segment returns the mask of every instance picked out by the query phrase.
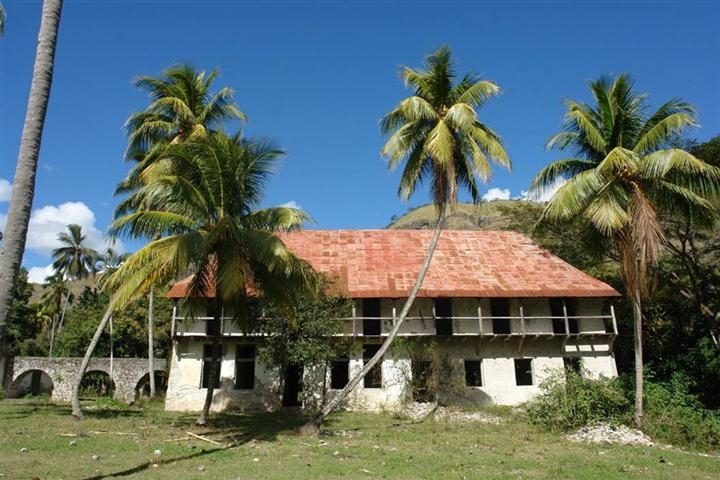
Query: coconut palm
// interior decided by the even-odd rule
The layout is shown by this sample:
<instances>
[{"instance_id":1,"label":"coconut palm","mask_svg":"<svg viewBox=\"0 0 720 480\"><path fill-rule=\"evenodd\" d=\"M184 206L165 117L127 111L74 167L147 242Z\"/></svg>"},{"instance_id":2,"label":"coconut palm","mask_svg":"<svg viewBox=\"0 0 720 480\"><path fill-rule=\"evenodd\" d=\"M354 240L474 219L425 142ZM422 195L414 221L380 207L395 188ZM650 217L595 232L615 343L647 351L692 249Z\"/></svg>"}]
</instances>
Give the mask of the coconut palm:
<instances>
[{"instance_id":1,"label":"coconut palm","mask_svg":"<svg viewBox=\"0 0 720 480\"><path fill-rule=\"evenodd\" d=\"M396 322L378 351L340 393L324 406L318 414L302 428L305 433L315 434L327 415L335 409L384 355L399 331L418 293L428 269L443 226L447 205L454 209L460 189L466 189L474 202L480 199L478 181L486 181L491 175L491 161L510 169L511 164L499 136L479 120L477 110L487 99L500 93L500 89L496 84L469 73L457 81L450 49L445 45L427 57L424 69L401 68L400 74L406 85L415 93L402 101L381 120L382 134L390 136L380 152L387 159L389 169L394 170L404 163L398 194L403 200L407 200L423 182L429 182L431 198L437 209L437 224L421 269Z\"/></svg>"},{"instance_id":2,"label":"coconut palm","mask_svg":"<svg viewBox=\"0 0 720 480\"><path fill-rule=\"evenodd\" d=\"M63 0L44 0L43 5L34 66L25 120L22 133L10 204L5 229L2 236L3 243L0 255L0 379L7 378L4 374L8 352L6 341L7 329L7 321L15 284L19 272L26 241L28 225L34 196L36 172L43 128L51 87L58 30Z\"/></svg>"},{"instance_id":3,"label":"coconut palm","mask_svg":"<svg viewBox=\"0 0 720 480\"><path fill-rule=\"evenodd\" d=\"M47 322L49 341L49 355L52 356L54 347L54 342L59 321L60 314L64 300L71 295L68 283L64 278L62 274L56 274L46 278L43 293L40 302L41 306L40 310L44 320L50 320Z\"/></svg>"},{"instance_id":4,"label":"coconut palm","mask_svg":"<svg viewBox=\"0 0 720 480\"><path fill-rule=\"evenodd\" d=\"M547 146L574 150L574 158L560 160L544 168L534 179L533 188L540 188L553 182L563 174L571 178L552 196L539 222L563 221L583 216L596 232L612 244L618 256L628 298L633 308L635 349L635 421L641 426L643 413L642 301L646 293L648 268L656 264L662 252L664 240L660 219L668 216L683 215L697 225L710 221L717 213L715 203L720 193L720 169L709 165L682 149L665 147L672 136L695 124L694 108L680 99L670 100L649 116L645 96L635 93L631 79L625 74L612 79L605 76L589 84L596 104L592 105L569 101L563 131L552 137Z\"/></svg>"},{"instance_id":5,"label":"coconut palm","mask_svg":"<svg viewBox=\"0 0 720 480\"><path fill-rule=\"evenodd\" d=\"M96 270L96 263L98 255L96 251L85 244L86 237L82 233L82 226L75 224L67 225L67 231L59 233L57 238L61 246L53 250L52 254L53 260L53 267L56 272L66 278L70 284L75 280L87 278L90 274L94 274ZM58 326L57 333L61 332L69 299L70 285L62 310Z\"/></svg>"},{"instance_id":6,"label":"coconut palm","mask_svg":"<svg viewBox=\"0 0 720 480\"><path fill-rule=\"evenodd\" d=\"M102 254L97 255L95 268L98 273L97 275L98 281L98 285L102 290L109 279L129 256L127 253L119 253L113 247L108 247Z\"/></svg>"},{"instance_id":7,"label":"coconut palm","mask_svg":"<svg viewBox=\"0 0 720 480\"><path fill-rule=\"evenodd\" d=\"M0 36L4 36L4 30L5 24L6 12L3 5L0 2Z\"/></svg>"},{"instance_id":8,"label":"coconut palm","mask_svg":"<svg viewBox=\"0 0 720 480\"><path fill-rule=\"evenodd\" d=\"M114 292L109 310L147 293L152 286L166 283L182 275L192 274L184 302L193 315L207 298L214 304L215 320L219 322L222 311L229 312L239 321L246 318L249 288L269 298L290 301L294 293L307 287L312 277L309 266L290 251L276 234L300 228L309 217L301 210L283 207L254 210L260 202L265 184L282 152L271 144L214 133L201 142L187 142L170 146L161 159L146 168L142 175L142 188L134 194L142 197L151 205L162 205L162 209L141 208L117 218L109 228L113 235L155 239L129 257L111 278L107 288ZM220 337L214 334L210 378L216 378L220 355ZM196 423L206 424L215 386L210 380L203 410ZM109 315L107 311L80 367L84 371ZM79 380L73 392L73 416L81 416L77 395Z\"/></svg>"},{"instance_id":9,"label":"coconut palm","mask_svg":"<svg viewBox=\"0 0 720 480\"><path fill-rule=\"evenodd\" d=\"M136 163L128 175L118 186L116 193L125 193L137 191L142 183L140 175L145 168L160 158L168 145L180 143L187 140L201 140L223 122L229 120L248 120L235 103L233 89L226 87L215 93L211 93L211 86L218 73L216 69L209 73L198 71L188 64L166 68L161 78L142 76L135 81L136 85L150 95L152 102L145 111L133 113L125 124L129 139L126 157ZM154 310L154 286L148 293L149 372L154 372L153 338ZM143 208L154 209L140 195L132 195L116 208L116 214ZM155 396L154 376L150 375L150 398Z\"/></svg>"}]
</instances>

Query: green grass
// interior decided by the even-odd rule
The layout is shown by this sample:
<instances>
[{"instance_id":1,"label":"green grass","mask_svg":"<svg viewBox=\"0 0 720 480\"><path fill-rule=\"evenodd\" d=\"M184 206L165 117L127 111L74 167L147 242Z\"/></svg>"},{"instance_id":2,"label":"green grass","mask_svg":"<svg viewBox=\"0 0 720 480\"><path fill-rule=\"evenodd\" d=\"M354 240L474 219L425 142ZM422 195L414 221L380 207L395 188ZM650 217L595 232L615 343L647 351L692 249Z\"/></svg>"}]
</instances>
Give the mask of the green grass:
<instances>
[{"instance_id":1,"label":"green grass","mask_svg":"<svg viewBox=\"0 0 720 480\"><path fill-rule=\"evenodd\" d=\"M519 479L624 479L631 478L704 479L717 478L720 459L658 448L585 445L572 443L557 435L539 432L518 419L509 418L501 425L438 423L431 419L417 424L385 415L343 413L333 416L327 426L335 434L312 438L297 436L293 430L303 422L303 417L290 414L235 414L213 415L209 428L198 429L193 426L194 415L164 413L156 403L144 408L114 409L95 403L96 409L86 409L86 419L77 422L71 419L68 406L33 400L5 400L0 403L0 474L2 479L93 479L116 478L182 479L269 478L287 479L366 478ZM168 441L186 437L186 430L197 433L224 444L220 447L196 439ZM159 456L153 455L156 448L163 453Z\"/></svg>"}]
</instances>

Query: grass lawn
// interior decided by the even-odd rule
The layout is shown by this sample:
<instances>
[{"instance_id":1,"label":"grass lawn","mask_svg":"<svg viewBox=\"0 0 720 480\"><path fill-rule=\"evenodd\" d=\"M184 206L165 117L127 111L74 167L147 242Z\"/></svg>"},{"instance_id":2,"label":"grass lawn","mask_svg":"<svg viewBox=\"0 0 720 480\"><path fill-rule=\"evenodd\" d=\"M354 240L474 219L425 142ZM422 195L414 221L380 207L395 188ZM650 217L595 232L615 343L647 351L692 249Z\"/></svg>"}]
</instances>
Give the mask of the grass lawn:
<instances>
[{"instance_id":1,"label":"grass lawn","mask_svg":"<svg viewBox=\"0 0 720 480\"><path fill-rule=\"evenodd\" d=\"M159 406L121 410L103 409L87 410L84 421L72 421L69 407L38 400L0 400L0 479L103 479L107 478L190 479L324 479L328 478L559 479L718 479L720 459L661 448L584 445L568 442L562 436L538 432L521 420L509 418L501 425L440 423L432 419L417 423L387 415L344 413L333 416L327 426L335 434L314 438L300 437L292 431L303 422L302 417L291 414L214 414L208 429L198 429L193 426L194 415L164 413ZM187 436L188 430L223 444L218 446Z\"/></svg>"}]
</instances>

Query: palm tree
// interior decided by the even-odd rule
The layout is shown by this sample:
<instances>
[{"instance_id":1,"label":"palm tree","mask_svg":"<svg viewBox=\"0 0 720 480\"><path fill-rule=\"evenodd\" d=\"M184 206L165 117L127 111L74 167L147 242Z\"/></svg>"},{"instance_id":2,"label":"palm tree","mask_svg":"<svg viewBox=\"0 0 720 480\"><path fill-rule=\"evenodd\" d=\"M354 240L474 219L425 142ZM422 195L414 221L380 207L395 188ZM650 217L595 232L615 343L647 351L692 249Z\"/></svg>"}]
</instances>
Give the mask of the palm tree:
<instances>
[{"instance_id":1,"label":"palm tree","mask_svg":"<svg viewBox=\"0 0 720 480\"><path fill-rule=\"evenodd\" d=\"M620 75L613 79L605 76L589 84L596 104L591 105L568 101L563 131L552 137L547 147L574 150L575 157L555 162L542 170L533 181L532 188L542 188L563 175L571 178L552 196L539 222L564 221L583 216L598 234L612 244L617 253L628 297L633 309L635 350L635 420L639 427L642 423L643 411L642 302L647 290L647 269L656 264L663 250L664 239L660 218L683 215L697 225L710 221L718 213L714 204L720 193L720 169L709 165L682 149L665 147L673 136L696 124L693 107L679 99L670 100L649 116L645 97L633 91L633 83L627 75Z\"/></svg>"},{"instance_id":2,"label":"palm tree","mask_svg":"<svg viewBox=\"0 0 720 480\"><path fill-rule=\"evenodd\" d=\"M145 111L133 113L125 124L129 138L126 158L137 162L126 178L118 186L116 193L138 192L142 183L140 176L146 167L161 158L167 146L189 140L200 140L204 138L224 121L231 120L247 121L246 116L238 108L234 99L234 91L227 86L216 93L211 93L211 86L218 73L215 69L208 74L204 71L198 71L188 64L166 68L161 78L142 76L135 81L136 85L150 95L152 102ZM154 372L154 286L148 292L148 350L149 372ZM147 200L138 195L132 195L119 206L115 213L120 215L128 211L143 208L156 209L147 204ZM155 378L150 373L150 397L155 397Z\"/></svg>"},{"instance_id":3,"label":"palm tree","mask_svg":"<svg viewBox=\"0 0 720 480\"><path fill-rule=\"evenodd\" d=\"M58 325L60 312L61 312L64 299L69 299L70 295L70 289L68 283L60 272L48 277L45 280L44 290L41 299L41 311L50 319L48 332L49 338L49 355L52 356L54 347L54 343Z\"/></svg>"},{"instance_id":4,"label":"palm tree","mask_svg":"<svg viewBox=\"0 0 720 480\"><path fill-rule=\"evenodd\" d=\"M5 24L6 12L3 5L1 3L0 5L0 36L4 36L4 30Z\"/></svg>"},{"instance_id":5,"label":"palm tree","mask_svg":"<svg viewBox=\"0 0 720 480\"><path fill-rule=\"evenodd\" d=\"M82 233L82 226L75 224L67 225L67 231L58 234L58 240L61 246L53 250L52 254L54 270L65 278L70 282L86 278L91 274L95 273L98 254L95 250L89 247L85 243L86 238ZM68 286L68 292L62 310L57 331L58 335L62 328L70 294L70 289Z\"/></svg>"},{"instance_id":6,"label":"palm tree","mask_svg":"<svg viewBox=\"0 0 720 480\"><path fill-rule=\"evenodd\" d=\"M6 377L4 374L8 350L6 342L7 330L7 321L15 284L19 271L25 246L28 226L34 195L36 173L42 133L52 80L55 52L62 5L62 0L45 0L43 6L34 67L25 120L23 128L10 205L3 240L2 252L0 254L0 382Z\"/></svg>"},{"instance_id":7,"label":"palm tree","mask_svg":"<svg viewBox=\"0 0 720 480\"><path fill-rule=\"evenodd\" d=\"M201 142L192 141L170 146L163 157L144 170L142 188L135 193L148 201L147 205L162 205L162 209L141 208L124 215L114 221L110 228L112 235L155 239L127 259L110 280L107 287L113 292L110 310L146 293L155 285L164 284L182 275L193 274L186 293L185 303L193 316L210 298L214 305L215 319L219 323L223 310L239 321L246 319L249 288L269 298L290 301L293 295L311 285L311 268L287 248L276 234L300 228L309 217L301 210L283 207L255 210L261 199L264 186L282 152L271 144L214 133ZM200 426L206 423L216 384L211 380L208 385L204 408L197 421ZM216 378L220 355L220 337L214 334L210 378ZM81 366L84 371L109 314L105 313ZM73 415L81 417L77 395L79 379L73 391Z\"/></svg>"},{"instance_id":8,"label":"palm tree","mask_svg":"<svg viewBox=\"0 0 720 480\"><path fill-rule=\"evenodd\" d=\"M459 188L466 188L475 203L480 199L477 180L486 181L491 173L490 161L495 162L509 169L511 164L499 136L479 120L476 111L487 99L500 93L500 89L495 83L481 79L473 74L467 74L457 82L450 49L445 45L428 56L423 69L401 68L400 74L407 87L413 88L414 94L402 101L381 120L382 134L390 136L380 152L388 161L390 171L404 163L398 194L404 200L408 199L420 184L426 181L430 183L431 197L438 214L435 230L419 273L396 322L378 351L355 377L302 428L303 433L316 434L326 416L336 408L385 354L401 327L418 293L428 269L442 230L447 206L456 206Z\"/></svg>"},{"instance_id":9,"label":"palm tree","mask_svg":"<svg viewBox=\"0 0 720 480\"><path fill-rule=\"evenodd\" d=\"M98 285L102 291L112 275L129 256L126 254L120 254L112 248L108 247L103 254L98 255L96 262L96 268L98 272ZM113 319L111 315L109 320L110 332L110 378L114 380L114 359L113 336ZM154 363L152 357L149 361L151 367L149 371L154 373ZM155 379L151 375L151 381ZM149 352L152 354L152 347Z\"/></svg>"}]
</instances>

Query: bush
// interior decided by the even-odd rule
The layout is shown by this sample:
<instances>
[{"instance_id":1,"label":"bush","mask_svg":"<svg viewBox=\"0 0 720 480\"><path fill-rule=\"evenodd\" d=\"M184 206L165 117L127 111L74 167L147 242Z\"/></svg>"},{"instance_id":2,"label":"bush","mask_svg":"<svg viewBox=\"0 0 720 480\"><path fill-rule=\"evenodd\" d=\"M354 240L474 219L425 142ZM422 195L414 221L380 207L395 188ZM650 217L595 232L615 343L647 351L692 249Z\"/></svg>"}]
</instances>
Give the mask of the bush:
<instances>
[{"instance_id":1,"label":"bush","mask_svg":"<svg viewBox=\"0 0 720 480\"><path fill-rule=\"evenodd\" d=\"M586 425L590 425L600 422L606 422L616 424L622 423L627 420L631 403L624 393L621 383L616 379L607 379L595 380L585 378L573 372L559 372L551 376L539 386L543 392L525 406L531 423L553 431L571 431Z\"/></svg>"},{"instance_id":2,"label":"bush","mask_svg":"<svg viewBox=\"0 0 720 480\"><path fill-rule=\"evenodd\" d=\"M5 399L6 395L5 390L0 384L0 400L1 400Z\"/></svg>"},{"instance_id":3,"label":"bush","mask_svg":"<svg viewBox=\"0 0 720 480\"><path fill-rule=\"evenodd\" d=\"M720 449L720 412L705 409L697 397L689 392L687 378L681 375L676 375L668 382L658 382L650 379L645 382L645 407L643 429L647 434L658 441L680 446L709 450L715 450ZM630 382L626 382L628 385L627 392L628 397L634 395L634 385Z\"/></svg>"},{"instance_id":4,"label":"bush","mask_svg":"<svg viewBox=\"0 0 720 480\"><path fill-rule=\"evenodd\" d=\"M588 379L572 372L559 372L541 384L542 393L525 405L530 423L552 431L568 432L598 423L625 424L634 428L634 381L631 375L617 379ZM646 374L643 431L656 441L677 446L708 450L720 450L720 412L706 410L696 396L689 392L687 378L677 374L668 382L657 382L650 374Z\"/></svg>"}]
</instances>

